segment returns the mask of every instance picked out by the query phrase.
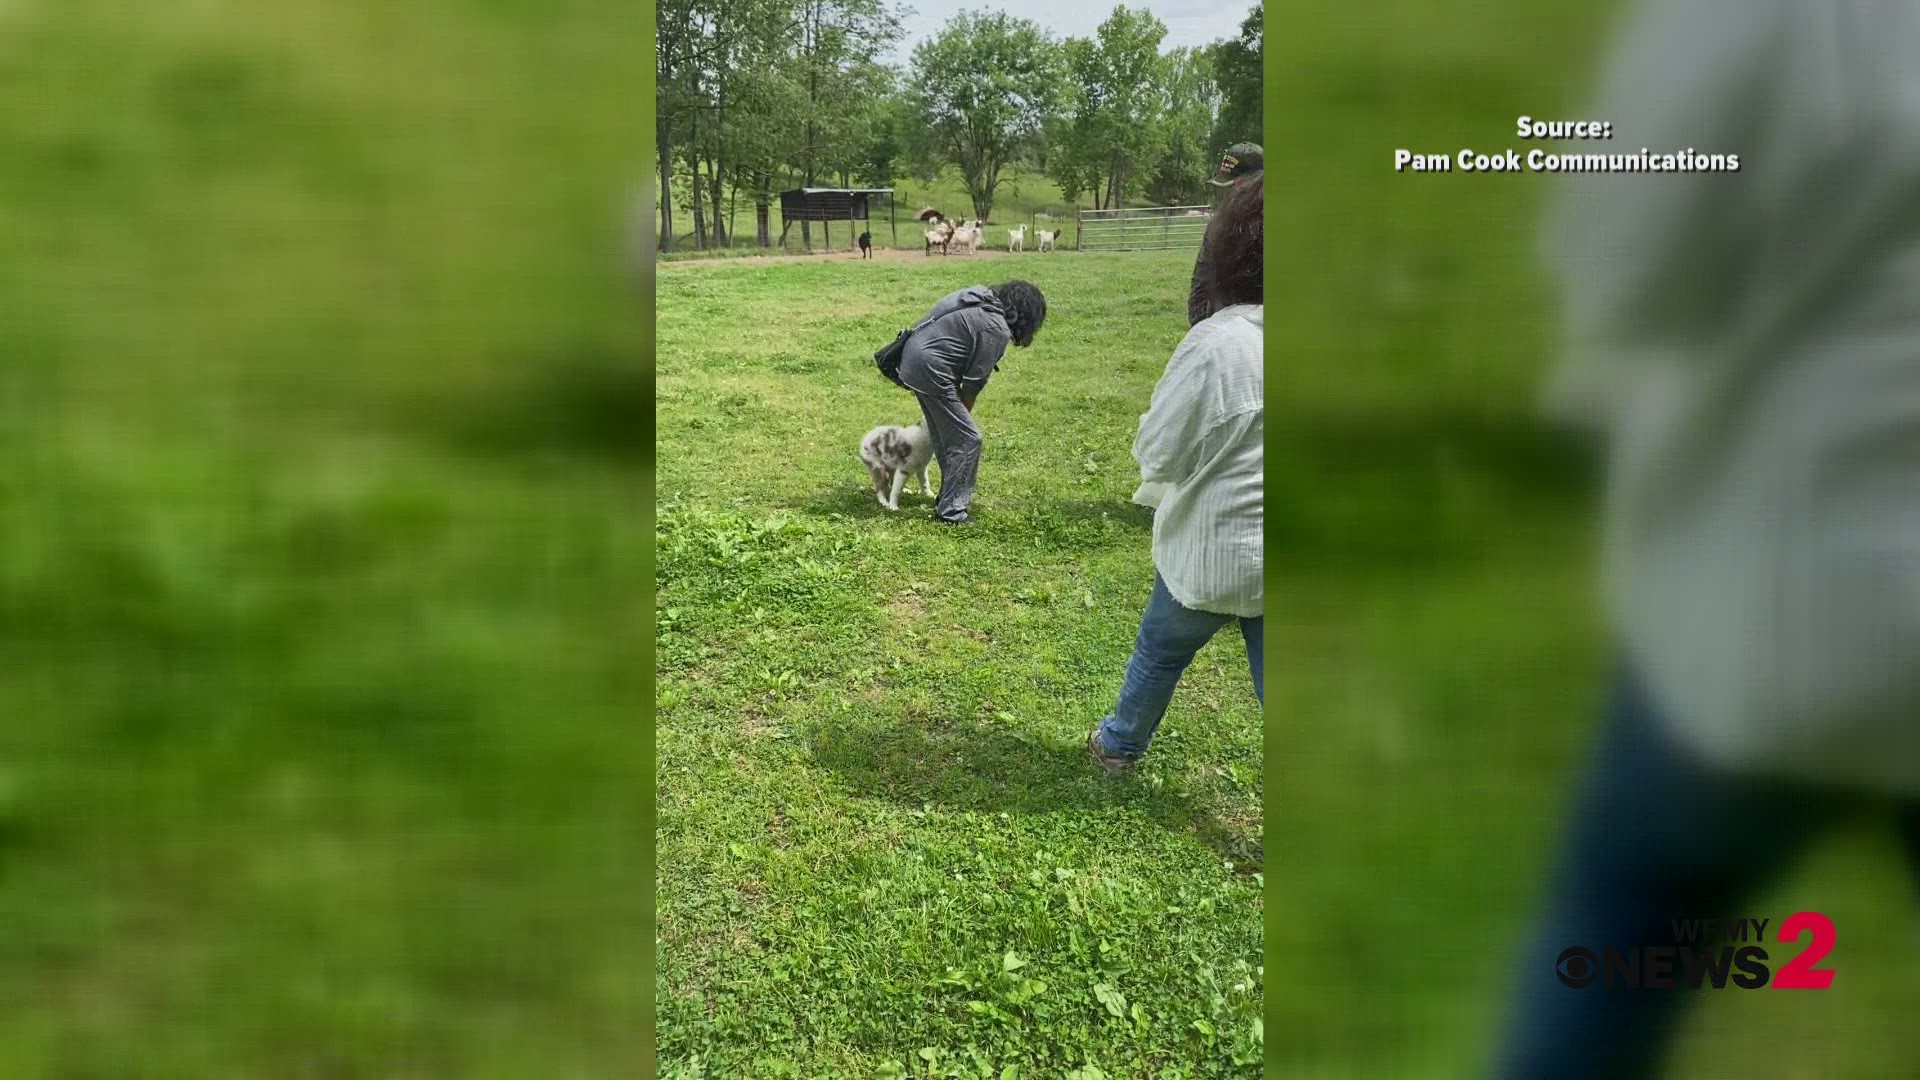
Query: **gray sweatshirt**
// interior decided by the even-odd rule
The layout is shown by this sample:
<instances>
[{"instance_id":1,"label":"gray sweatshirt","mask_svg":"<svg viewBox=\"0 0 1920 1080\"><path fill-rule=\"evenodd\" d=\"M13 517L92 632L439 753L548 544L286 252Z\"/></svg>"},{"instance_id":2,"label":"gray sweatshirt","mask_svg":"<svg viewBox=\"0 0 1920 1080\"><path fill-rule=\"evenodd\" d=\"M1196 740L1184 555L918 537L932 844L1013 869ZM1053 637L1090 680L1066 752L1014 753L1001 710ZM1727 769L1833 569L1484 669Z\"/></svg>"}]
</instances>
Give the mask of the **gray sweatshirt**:
<instances>
[{"instance_id":1,"label":"gray sweatshirt","mask_svg":"<svg viewBox=\"0 0 1920 1080\"><path fill-rule=\"evenodd\" d=\"M1610 444L1605 533L1608 602L1630 660L1645 677L1673 733L1713 763L1920 796L1920 61L1920 4L1859 0L1650 0L1639 5L1611 63L1600 105L1585 116L1614 123L1612 142L1556 144L1555 153L1738 153L1740 172L1586 173L1569 182L1547 235L1568 308L1565 362L1551 390L1553 407L1606 433Z\"/></svg>"},{"instance_id":2,"label":"gray sweatshirt","mask_svg":"<svg viewBox=\"0 0 1920 1080\"><path fill-rule=\"evenodd\" d=\"M984 386L1005 353L1012 337L1000 304L988 288L977 286L959 290L941 299L928 314L933 321L915 332L904 349L899 374L904 385L923 394L943 394L960 390L976 391Z\"/></svg>"}]
</instances>

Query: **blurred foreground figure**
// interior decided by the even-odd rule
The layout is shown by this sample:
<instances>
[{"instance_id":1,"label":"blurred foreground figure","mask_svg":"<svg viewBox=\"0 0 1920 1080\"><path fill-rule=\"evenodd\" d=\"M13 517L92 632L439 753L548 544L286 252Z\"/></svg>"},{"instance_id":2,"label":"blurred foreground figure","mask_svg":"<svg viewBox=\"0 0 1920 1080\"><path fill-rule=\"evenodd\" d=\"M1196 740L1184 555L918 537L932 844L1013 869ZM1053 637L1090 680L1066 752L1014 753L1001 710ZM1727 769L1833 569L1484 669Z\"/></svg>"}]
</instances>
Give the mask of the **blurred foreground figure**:
<instances>
[{"instance_id":1,"label":"blurred foreground figure","mask_svg":"<svg viewBox=\"0 0 1920 1080\"><path fill-rule=\"evenodd\" d=\"M1676 945L1675 920L1773 916L1764 941L1773 975L1801 946L1779 943L1780 919L1820 898L1778 912L1747 909L1821 835L1862 807L1897 822L1909 858L1920 861L1920 63L1920 6L1905 4L1762 0L1656 0L1640 5L1614 59L1597 119L1614 123L1614 140L1555 148L1570 152L1739 154L1741 171L1582 175L1572 180L1551 232L1553 264L1563 273L1570 337L1554 403L1605 434L1609 449L1606 519L1607 596L1623 653L1601 740L1572 808L1544 923L1525 955L1498 1075L1505 1079L1656 1078L1693 991L1679 962L1673 990L1568 986L1557 971L1563 949Z\"/></svg>"}]
</instances>

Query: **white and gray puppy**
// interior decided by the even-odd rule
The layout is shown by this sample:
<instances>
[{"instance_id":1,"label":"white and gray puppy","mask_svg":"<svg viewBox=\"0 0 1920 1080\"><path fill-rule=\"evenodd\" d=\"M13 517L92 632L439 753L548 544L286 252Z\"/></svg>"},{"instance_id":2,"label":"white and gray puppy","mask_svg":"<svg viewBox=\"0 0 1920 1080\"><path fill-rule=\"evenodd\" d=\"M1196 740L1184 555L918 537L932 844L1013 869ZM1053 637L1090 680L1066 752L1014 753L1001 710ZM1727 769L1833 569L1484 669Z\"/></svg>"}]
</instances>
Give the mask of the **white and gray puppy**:
<instances>
[{"instance_id":1,"label":"white and gray puppy","mask_svg":"<svg viewBox=\"0 0 1920 1080\"><path fill-rule=\"evenodd\" d=\"M868 468L878 503L889 510L897 510L899 498L909 479L917 477L923 494L931 495L930 472L933 451L929 435L923 423L910 426L882 425L869 432L861 442L860 457Z\"/></svg>"}]
</instances>

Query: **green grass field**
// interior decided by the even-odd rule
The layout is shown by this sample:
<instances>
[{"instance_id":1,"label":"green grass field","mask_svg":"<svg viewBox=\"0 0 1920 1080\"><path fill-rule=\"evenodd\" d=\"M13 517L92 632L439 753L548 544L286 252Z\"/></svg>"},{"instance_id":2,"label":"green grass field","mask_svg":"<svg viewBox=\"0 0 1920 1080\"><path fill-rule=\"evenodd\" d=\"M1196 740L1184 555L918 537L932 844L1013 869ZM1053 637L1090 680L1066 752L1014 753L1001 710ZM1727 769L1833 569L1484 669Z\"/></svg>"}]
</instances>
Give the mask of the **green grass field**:
<instances>
[{"instance_id":1,"label":"green grass field","mask_svg":"<svg viewBox=\"0 0 1920 1080\"><path fill-rule=\"evenodd\" d=\"M75 1L0 4L0 200L0 460L0 1075L12 1078L605 1077L641 1075L646 1058L644 593L650 535L636 490L647 465L645 327L620 268L622 210L645 150L635 145L637 41L607 33L605 5L584 0L139 4Z\"/></svg>"},{"instance_id":2,"label":"green grass field","mask_svg":"<svg viewBox=\"0 0 1920 1080\"><path fill-rule=\"evenodd\" d=\"M1276 285L1268 299L1270 824L1276 857L1268 871L1270 1022L1276 1074L1294 1080L1434 1080L1485 1075L1514 953L1531 921L1572 778L1593 730L1608 649L1594 601L1591 463L1539 424L1535 394L1557 343L1557 310L1532 253L1546 177L1393 175L1392 150L1505 149L1517 115L1584 118L1592 67L1617 4L1537 6L1494 0L1442 8L1400 0L1365 8L1295 11L1270 82L1273 161ZM1920 1056L1907 1022L1920 1004L1912 881L1882 835L1841 839L1749 907L1758 916L1820 909L1838 923L1834 990L1817 994L1711 994L1684 1034L1674 1077L1858 1080L1916 1075Z\"/></svg>"},{"instance_id":3,"label":"green grass field","mask_svg":"<svg viewBox=\"0 0 1920 1080\"><path fill-rule=\"evenodd\" d=\"M1221 636L1197 660L1141 776L1107 779L1081 753L1085 732L1111 706L1152 577L1149 520L1127 501L1138 481L1130 440L1163 366L1183 334L1187 253L870 263L682 264L658 273L658 992L663 1076L1211 1077L1257 1075L1261 1034L1262 726L1237 634ZM948 290L1019 273L1049 294L1049 320L1031 350L1015 350L978 404L987 443L973 528L954 532L930 522L928 499L909 495L893 515L877 506L856 449L869 427L916 418L917 405L873 370L871 352Z\"/></svg>"}]
</instances>

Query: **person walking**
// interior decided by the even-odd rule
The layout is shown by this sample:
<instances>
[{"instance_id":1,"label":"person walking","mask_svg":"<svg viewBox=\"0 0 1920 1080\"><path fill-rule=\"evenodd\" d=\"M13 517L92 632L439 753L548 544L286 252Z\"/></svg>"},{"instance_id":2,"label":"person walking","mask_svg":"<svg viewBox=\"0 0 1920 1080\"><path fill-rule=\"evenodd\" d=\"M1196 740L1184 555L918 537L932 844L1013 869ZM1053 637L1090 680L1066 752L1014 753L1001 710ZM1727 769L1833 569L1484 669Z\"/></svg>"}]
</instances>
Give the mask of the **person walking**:
<instances>
[{"instance_id":1,"label":"person walking","mask_svg":"<svg viewBox=\"0 0 1920 1080\"><path fill-rule=\"evenodd\" d=\"M1027 281L1014 280L993 286L973 286L942 297L906 342L897 375L901 384L914 393L920 405L941 471L934 517L943 524L962 525L969 521L968 508L975 490L983 440L972 416L975 401L998 367L1009 344L1028 348L1044 323L1048 309L1042 291Z\"/></svg>"},{"instance_id":2,"label":"person walking","mask_svg":"<svg viewBox=\"0 0 1920 1080\"><path fill-rule=\"evenodd\" d=\"M1189 331L1167 366L1140 424L1133 451L1141 469L1142 489L1135 499L1155 507L1152 548L1155 575L1115 709L1087 735L1086 750L1109 774L1128 770L1145 755L1182 675L1200 649L1228 624L1239 623L1256 698L1264 702L1263 615L1263 182L1258 173L1236 185L1215 220L1214 252L1201 287L1214 313Z\"/></svg>"}]
</instances>

